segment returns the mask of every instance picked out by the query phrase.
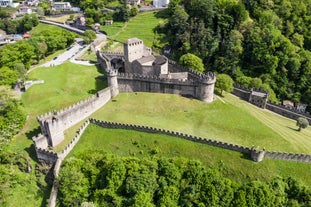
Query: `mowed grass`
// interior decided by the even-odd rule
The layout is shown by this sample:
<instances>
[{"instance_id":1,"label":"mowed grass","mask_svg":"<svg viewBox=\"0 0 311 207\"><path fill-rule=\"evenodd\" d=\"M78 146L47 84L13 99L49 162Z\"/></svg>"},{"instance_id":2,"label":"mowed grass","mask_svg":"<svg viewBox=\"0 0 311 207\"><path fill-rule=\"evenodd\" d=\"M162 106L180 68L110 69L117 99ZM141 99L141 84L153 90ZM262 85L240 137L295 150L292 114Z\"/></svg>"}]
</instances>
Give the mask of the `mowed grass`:
<instances>
[{"instance_id":1,"label":"mowed grass","mask_svg":"<svg viewBox=\"0 0 311 207\"><path fill-rule=\"evenodd\" d=\"M16 167L12 166L11 171L17 172L19 176L27 177L28 182L27 185L22 185L16 184L10 193L10 197L6 198L11 206L45 206L45 201L49 196L49 186L46 191L39 188L37 184L37 180L35 172L35 166L36 162L35 153L31 138L39 133L40 133L39 125L36 119L37 116L51 111L51 110L64 108L79 101L89 96L96 91L106 87L106 83L95 78L103 76L102 75L95 66L88 66L78 65L67 62L59 66L45 68L45 67L35 69L28 75L29 79L36 80L44 80L45 84L35 85L28 89L22 96L22 103L27 114L27 120L25 126L18 135L14 137L13 141L9 145L10 149L15 152L25 154L28 159L31 163L33 169L31 173L20 173L20 170Z\"/></svg>"},{"instance_id":2,"label":"mowed grass","mask_svg":"<svg viewBox=\"0 0 311 207\"><path fill-rule=\"evenodd\" d=\"M55 26L53 25L40 23L30 31L31 36L39 36L42 31L47 31L45 30L52 31L68 31L64 29L57 26Z\"/></svg>"},{"instance_id":3,"label":"mowed grass","mask_svg":"<svg viewBox=\"0 0 311 207\"><path fill-rule=\"evenodd\" d=\"M160 22L165 22L166 20L162 18L157 17L158 11L153 11L151 12L142 12L140 13L136 16L130 19L127 23L123 23L115 22L111 25L102 27L102 28L107 34L109 38L120 41L124 42L128 39L131 38L136 37L144 41L144 45L148 46L149 47L153 46L153 43L156 37L155 38L154 30ZM160 44L165 44L165 41Z\"/></svg>"},{"instance_id":4,"label":"mowed grass","mask_svg":"<svg viewBox=\"0 0 311 207\"><path fill-rule=\"evenodd\" d=\"M68 157L74 156L86 150L101 150L121 156L136 156L141 158L146 157L158 156L175 157L184 157L199 160L207 166L214 168L219 168L224 175L238 182L243 182L251 180L263 180L267 181L277 176L287 177L290 176L294 177L308 185L311 185L311 172L309 163L300 163L266 159L259 163L253 162L246 156L241 153L210 146L162 134L147 133L130 130L116 129L109 129L90 124L86 130L78 143ZM159 153L154 154L155 150Z\"/></svg>"},{"instance_id":5,"label":"mowed grass","mask_svg":"<svg viewBox=\"0 0 311 207\"><path fill-rule=\"evenodd\" d=\"M311 154L311 129L310 127L300 132L296 131L295 121L291 120L256 107L245 102L232 95L228 94L221 100L216 100L212 103L205 103L198 100L185 98L177 95L161 94L139 93L125 93L120 94L91 116L93 118L110 121L150 126L181 132L202 137L250 147L254 145L256 147L265 148L270 151L278 151Z\"/></svg>"},{"instance_id":6,"label":"mowed grass","mask_svg":"<svg viewBox=\"0 0 311 207\"><path fill-rule=\"evenodd\" d=\"M32 142L30 137L39 133L38 129L39 125L35 117L54 110L58 110L64 108L92 95L97 91L106 87L106 82L99 79L98 78L103 76L95 66L89 66L79 65L68 62L58 66L38 68L32 71L28 76L30 80L44 80L44 84L35 85L28 89L22 96L22 103L27 114L27 120L25 125L20 134L16 136L11 144L12 149L20 151L24 149L25 146L29 147Z\"/></svg>"}]
</instances>

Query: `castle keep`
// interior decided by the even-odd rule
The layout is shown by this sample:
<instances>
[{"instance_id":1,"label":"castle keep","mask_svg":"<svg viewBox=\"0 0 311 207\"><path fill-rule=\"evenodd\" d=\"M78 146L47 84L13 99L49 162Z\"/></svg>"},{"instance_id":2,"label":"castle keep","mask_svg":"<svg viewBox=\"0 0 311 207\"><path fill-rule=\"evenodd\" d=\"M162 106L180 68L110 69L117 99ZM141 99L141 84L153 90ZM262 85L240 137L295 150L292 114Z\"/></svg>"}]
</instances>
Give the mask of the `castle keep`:
<instances>
[{"instance_id":1,"label":"castle keep","mask_svg":"<svg viewBox=\"0 0 311 207\"><path fill-rule=\"evenodd\" d=\"M201 74L197 72L179 65L163 56L153 56L150 48L144 46L143 41L136 38L133 38L124 43L124 55L122 54L105 53L97 52L98 62L104 70L108 79L108 84L111 88L113 96L118 94L120 92L145 92L164 93L177 94L194 97L205 102L213 102L214 85L217 77L212 73Z\"/></svg>"}]
</instances>

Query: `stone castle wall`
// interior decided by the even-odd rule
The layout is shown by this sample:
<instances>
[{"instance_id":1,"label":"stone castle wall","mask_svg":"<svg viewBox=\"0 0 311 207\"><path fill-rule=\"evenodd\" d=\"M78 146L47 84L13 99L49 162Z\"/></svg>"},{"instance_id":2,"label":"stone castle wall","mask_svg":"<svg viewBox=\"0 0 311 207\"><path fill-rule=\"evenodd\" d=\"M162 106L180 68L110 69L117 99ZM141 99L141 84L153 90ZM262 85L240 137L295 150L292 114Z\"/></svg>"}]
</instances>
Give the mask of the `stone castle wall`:
<instances>
[{"instance_id":1,"label":"stone castle wall","mask_svg":"<svg viewBox=\"0 0 311 207\"><path fill-rule=\"evenodd\" d=\"M70 152L78 142L80 138L89 124L94 124L104 128L133 130L137 131L150 133L165 134L171 136L180 138L195 142L209 145L239 152L245 154L249 155L252 160L258 162L265 158L285 160L290 161L311 163L311 155L289 153L285 152L274 152L263 150L259 150L252 147L247 147L239 145L213 140L195 136L173 131L146 126L143 126L131 124L126 124L111 122L103 121L90 118L79 128L75 136L65 148L59 153L54 152L39 148L36 148L38 158L45 160L52 163L59 159L64 159Z\"/></svg>"},{"instance_id":2,"label":"stone castle wall","mask_svg":"<svg viewBox=\"0 0 311 207\"><path fill-rule=\"evenodd\" d=\"M169 60L169 72L188 72L188 80L177 80L160 78L157 76L150 76L132 73L119 73L117 77L117 83L109 86L113 86L112 88L121 92L147 92L164 93L186 95L194 97L199 99L205 102L213 102L214 85L216 81L216 77L214 73L210 73L202 74L179 65L176 62ZM113 72L109 58L113 58L117 57L113 54L109 53L102 54L99 52L97 53L98 61L105 72L108 78L108 83L112 82L111 80L116 77L111 75Z\"/></svg>"},{"instance_id":3,"label":"stone castle wall","mask_svg":"<svg viewBox=\"0 0 311 207\"><path fill-rule=\"evenodd\" d=\"M163 134L181 138L199 143L206 144L213 146L231 150L239 152L250 155L254 161L260 161L264 158L278 159L290 161L303 162L307 162L311 163L311 155L297 154L290 153L284 152L272 152L263 150L259 150L252 148L228 143L204 138L167 130L155 128L154 127L142 126L129 124L125 124L110 122L103 121L92 119L90 119L90 123L92 123L105 128L120 129L134 130L143 132Z\"/></svg>"},{"instance_id":4,"label":"stone castle wall","mask_svg":"<svg viewBox=\"0 0 311 207\"><path fill-rule=\"evenodd\" d=\"M47 141L50 146L55 146L61 142L64 138L63 132L67 129L76 124L90 115L107 103L111 98L111 91L109 87L100 91L95 95L90 97L75 104L58 111L53 111L38 117L38 120L40 124L42 134L43 134L47 137Z\"/></svg>"},{"instance_id":5,"label":"stone castle wall","mask_svg":"<svg viewBox=\"0 0 311 207\"><path fill-rule=\"evenodd\" d=\"M298 117L302 117L306 118L309 122L310 126L311 124L311 118L310 114L306 113L302 113L298 111L291 109L286 108L285 106L267 101L265 104L264 103L266 109L278 114L286 117L292 119L297 120ZM233 94L237 96L246 101L250 102L251 90L247 88L238 85L234 85L234 89L232 93ZM263 108L262 105L261 101L257 106ZM258 89L256 91L263 92L262 90ZM256 105L255 101L254 103L253 101L252 104Z\"/></svg>"},{"instance_id":6,"label":"stone castle wall","mask_svg":"<svg viewBox=\"0 0 311 207\"><path fill-rule=\"evenodd\" d=\"M303 117L307 119L308 120L310 125L311 125L311 118L310 114L304 113L299 112L295 110L289 109L284 106L279 104L275 104L271 102L268 102L266 105L266 109L267 109L281 115L291 119L297 120L299 117Z\"/></svg>"},{"instance_id":7,"label":"stone castle wall","mask_svg":"<svg viewBox=\"0 0 311 207\"><path fill-rule=\"evenodd\" d=\"M198 97L197 87L199 87L198 83L196 83L190 80L186 81L182 81L166 79L161 79L155 76L154 77L138 75L134 74L120 73L118 76L118 86L120 92L141 92L164 93L175 94L186 95L190 95L194 97Z\"/></svg>"}]
</instances>

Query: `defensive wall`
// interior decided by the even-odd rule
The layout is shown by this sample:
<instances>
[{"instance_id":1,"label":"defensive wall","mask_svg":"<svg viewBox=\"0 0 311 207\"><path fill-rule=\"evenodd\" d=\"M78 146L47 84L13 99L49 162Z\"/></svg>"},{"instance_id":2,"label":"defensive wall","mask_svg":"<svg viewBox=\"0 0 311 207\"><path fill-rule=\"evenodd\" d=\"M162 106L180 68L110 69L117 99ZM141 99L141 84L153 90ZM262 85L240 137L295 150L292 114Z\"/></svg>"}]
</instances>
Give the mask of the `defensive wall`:
<instances>
[{"instance_id":1,"label":"defensive wall","mask_svg":"<svg viewBox=\"0 0 311 207\"><path fill-rule=\"evenodd\" d=\"M53 147L57 145L64 140L64 131L82 120L86 118L107 103L111 98L111 93L110 86L98 92L94 95L88 98L61 110L57 111L53 111L38 117L37 118L40 125L41 130L41 134L33 138L36 147L46 149L48 145Z\"/></svg>"},{"instance_id":2,"label":"defensive wall","mask_svg":"<svg viewBox=\"0 0 311 207\"><path fill-rule=\"evenodd\" d=\"M261 159L267 158L284 160L300 162L307 162L311 163L311 155L297 154L293 153L281 152L267 151L264 149L260 150L253 147L248 147L215 140L204 138L173 131L151 127L132 124L127 124L112 122L98 120L90 118L78 129L76 134L70 142L61 152L57 153L43 149L39 148L39 154L38 158L44 159L48 158L51 162L53 159L55 163L57 159L64 159L74 147L78 142L80 138L89 124L94 124L103 128L118 129L133 130L143 132L152 133L163 134L184 139L195 142L209 145L239 152L250 156L253 161L259 162L263 160Z\"/></svg>"},{"instance_id":3,"label":"defensive wall","mask_svg":"<svg viewBox=\"0 0 311 207\"><path fill-rule=\"evenodd\" d=\"M98 120L91 118L82 124L82 125L77 131L76 135L74 137L70 142L61 152L57 153L40 148L36 148L38 159L42 159L49 162L55 163L54 170L54 180L49 200L48 201L48 207L52 207L56 206L56 202L59 184L58 175L61 165L62 161L71 151L78 142L85 130L89 124L94 124L103 128L133 130L142 132L151 133L163 134L199 143L222 148L230 150L235 151L248 155L253 161L258 162L262 161L265 158L276 159L290 161L300 162L311 163L311 155L298 154L283 152L272 152L264 150L259 150L253 147L252 148L209 139L204 138L195 136L173 131L151 127L131 124L127 124L112 122Z\"/></svg>"},{"instance_id":4,"label":"defensive wall","mask_svg":"<svg viewBox=\"0 0 311 207\"><path fill-rule=\"evenodd\" d=\"M234 89L232 93L237 96L243 100L247 101L261 108L263 108L269 110L273 112L291 119L297 120L297 118L302 117L306 118L309 122L310 125L311 123L311 118L310 114L306 113L303 113L293 109L289 109L284 106L280 104L273 103L269 101L268 100L268 96L264 97L259 96L259 97L254 96L254 93L252 96L252 92L257 92L264 94L264 93L268 94L268 93L261 89L249 89L241 86L237 84L234 84ZM260 100L258 101L253 101L255 100Z\"/></svg>"}]
</instances>

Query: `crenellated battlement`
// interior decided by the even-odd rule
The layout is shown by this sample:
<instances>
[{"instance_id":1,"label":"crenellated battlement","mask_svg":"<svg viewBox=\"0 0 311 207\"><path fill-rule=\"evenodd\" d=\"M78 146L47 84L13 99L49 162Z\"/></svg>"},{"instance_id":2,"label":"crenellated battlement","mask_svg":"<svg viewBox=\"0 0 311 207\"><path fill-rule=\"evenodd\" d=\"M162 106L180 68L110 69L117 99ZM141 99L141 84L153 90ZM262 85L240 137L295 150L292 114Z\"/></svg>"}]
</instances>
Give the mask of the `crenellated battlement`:
<instances>
[{"instance_id":1,"label":"crenellated battlement","mask_svg":"<svg viewBox=\"0 0 311 207\"><path fill-rule=\"evenodd\" d=\"M147 76L139 74L127 73L118 73L118 79L124 79L145 81L155 82L159 82L171 84L175 84L192 85L198 85L198 83L191 79L190 80L186 80L180 79L182 80L170 79L162 78L158 76Z\"/></svg>"},{"instance_id":2,"label":"crenellated battlement","mask_svg":"<svg viewBox=\"0 0 311 207\"><path fill-rule=\"evenodd\" d=\"M265 149L261 150L257 148L244 146L215 140L204 138L173 131L146 126L137 125L133 124L120 123L105 121L97 120L92 118L88 120L91 123L105 128L118 129L134 130L143 132L152 133L164 134L185 139L187 140L222 148L240 152L245 154L249 154L252 160L258 162L262 161L265 158L278 159L291 161L302 162L311 162L311 155L298 154L283 152L274 152L266 151Z\"/></svg>"},{"instance_id":3,"label":"crenellated battlement","mask_svg":"<svg viewBox=\"0 0 311 207\"><path fill-rule=\"evenodd\" d=\"M260 150L259 147L255 148L254 146L250 148L250 147L210 139L196 136L174 131L147 126L131 124L114 122L104 121L91 118L84 122L78 130L76 134L67 146L59 153L57 153L35 146L38 158L41 159L47 159L47 161L56 161L57 158L64 159L70 152L78 142L80 138L83 134L85 130L90 124L94 124L103 128L133 130L142 132L151 133L163 134L184 139L191 141L216 147L230 150L239 152L245 154L249 155L252 160L256 162L260 162L265 158L287 160L287 161L304 162L311 163L311 155L289 153L285 152L271 152L264 149ZM34 140L41 136L40 135L32 139Z\"/></svg>"}]
</instances>

